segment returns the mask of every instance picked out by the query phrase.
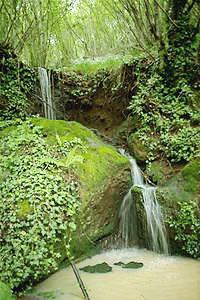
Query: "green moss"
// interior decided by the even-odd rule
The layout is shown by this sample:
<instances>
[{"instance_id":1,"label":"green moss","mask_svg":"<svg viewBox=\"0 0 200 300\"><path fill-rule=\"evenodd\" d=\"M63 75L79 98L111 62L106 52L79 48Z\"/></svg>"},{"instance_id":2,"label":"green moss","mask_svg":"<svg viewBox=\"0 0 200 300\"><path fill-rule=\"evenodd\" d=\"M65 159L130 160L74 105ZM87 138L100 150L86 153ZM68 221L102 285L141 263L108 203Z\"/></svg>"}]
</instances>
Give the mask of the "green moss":
<instances>
[{"instance_id":1,"label":"green moss","mask_svg":"<svg viewBox=\"0 0 200 300\"><path fill-rule=\"evenodd\" d=\"M112 176L114 172L118 172L118 168L127 167L129 163L127 159L119 154L113 146L107 145L100 140L93 132L82 125L74 121L70 122L59 120L49 120L39 118L41 119L32 119L32 123L42 127L43 132L46 137L47 141L51 144L57 144L59 139L62 143L73 140L75 138L80 138L81 140L87 147L86 151L78 149L73 153L74 156L78 156L82 158L82 163L78 163L73 165L72 169L76 176L80 179L82 190L81 192L84 200L88 200L92 196L94 192L98 191L105 184L107 180L109 175ZM64 158L61 162L67 162Z\"/></svg>"},{"instance_id":2,"label":"green moss","mask_svg":"<svg viewBox=\"0 0 200 300\"><path fill-rule=\"evenodd\" d=\"M200 180L200 158L198 158L194 160L189 163L184 167L182 171L182 175L187 178L190 177L194 177L196 180Z\"/></svg>"},{"instance_id":3,"label":"green moss","mask_svg":"<svg viewBox=\"0 0 200 300\"><path fill-rule=\"evenodd\" d=\"M31 209L30 205L28 200L23 200L20 204L19 202L18 216L21 218L25 217L30 213Z\"/></svg>"},{"instance_id":4,"label":"green moss","mask_svg":"<svg viewBox=\"0 0 200 300\"><path fill-rule=\"evenodd\" d=\"M15 300L16 298L12 295L11 291L7 285L1 282L0 283L0 299L3 300Z\"/></svg>"},{"instance_id":5,"label":"green moss","mask_svg":"<svg viewBox=\"0 0 200 300\"><path fill-rule=\"evenodd\" d=\"M148 177L150 177L154 183L159 184L157 185L162 185L165 181L165 176L164 165L159 161L154 161L149 165L147 169L147 173Z\"/></svg>"},{"instance_id":6,"label":"green moss","mask_svg":"<svg viewBox=\"0 0 200 300\"><path fill-rule=\"evenodd\" d=\"M69 122L62 120L49 120L40 118L38 119L31 119L32 123L35 125L41 126L43 131L44 135L46 135L47 141L51 144L57 144L58 142L58 137L63 144L66 141L70 141L75 138L81 138L81 140L88 144L90 141L94 143L95 141L98 142L99 140L93 132L85 127L78 123L73 121Z\"/></svg>"}]
</instances>

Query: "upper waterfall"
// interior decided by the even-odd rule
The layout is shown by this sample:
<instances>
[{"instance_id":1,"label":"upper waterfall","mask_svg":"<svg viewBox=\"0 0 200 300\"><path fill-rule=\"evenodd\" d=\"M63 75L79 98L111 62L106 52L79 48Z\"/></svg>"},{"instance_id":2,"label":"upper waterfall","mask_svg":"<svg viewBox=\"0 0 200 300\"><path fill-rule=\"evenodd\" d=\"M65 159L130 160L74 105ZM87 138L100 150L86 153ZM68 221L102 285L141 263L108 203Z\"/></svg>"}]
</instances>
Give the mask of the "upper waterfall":
<instances>
[{"instance_id":1,"label":"upper waterfall","mask_svg":"<svg viewBox=\"0 0 200 300\"><path fill-rule=\"evenodd\" d=\"M156 198L156 187L154 187L144 183L144 179L141 171L137 164L135 159L128 154L126 154L124 150L120 150L120 153L128 158L130 162L132 179L133 186L137 186L141 188L143 205L146 215L146 220L148 236L148 240L149 248L156 252L167 254L169 253L169 251L166 234L166 229L164 224L160 206ZM125 245L125 247L137 242L137 231L136 212L134 208L135 204L131 191L132 187L125 196L121 206L120 213L120 232Z\"/></svg>"},{"instance_id":2,"label":"upper waterfall","mask_svg":"<svg viewBox=\"0 0 200 300\"><path fill-rule=\"evenodd\" d=\"M47 69L40 67L38 69L39 78L40 82L41 92L44 108L44 114L45 118L53 120L54 118L55 120L55 114L54 109L51 92L51 85L50 72L47 71Z\"/></svg>"}]
</instances>

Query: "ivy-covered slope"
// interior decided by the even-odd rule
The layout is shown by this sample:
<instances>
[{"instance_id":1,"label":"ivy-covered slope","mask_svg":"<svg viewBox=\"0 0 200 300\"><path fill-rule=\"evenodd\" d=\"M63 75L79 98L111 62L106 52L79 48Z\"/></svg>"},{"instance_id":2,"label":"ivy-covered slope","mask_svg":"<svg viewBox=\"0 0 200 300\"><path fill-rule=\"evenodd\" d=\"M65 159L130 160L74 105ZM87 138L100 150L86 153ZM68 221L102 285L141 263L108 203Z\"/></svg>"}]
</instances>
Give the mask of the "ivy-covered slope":
<instances>
[{"instance_id":1,"label":"ivy-covered slope","mask_svg":"<svg viewBox=\"0 0 200 300\"><path fill-rule=\"evenodd\" d=\"M119 204L129 182L129 162L112 147L105 144L90 130L75 122L53 121L42 119L30 119L24 122L18 121L1 124L3 128L0 134L0 227L0 267L1 271L0 278L3 282L8 282L14 290L21 290L58 268L59 262L69 255L77 255L78 251L86 238L93 241L112 231ZM73 241L73 249L69 248Z\"/></svg>"}]
</instances>

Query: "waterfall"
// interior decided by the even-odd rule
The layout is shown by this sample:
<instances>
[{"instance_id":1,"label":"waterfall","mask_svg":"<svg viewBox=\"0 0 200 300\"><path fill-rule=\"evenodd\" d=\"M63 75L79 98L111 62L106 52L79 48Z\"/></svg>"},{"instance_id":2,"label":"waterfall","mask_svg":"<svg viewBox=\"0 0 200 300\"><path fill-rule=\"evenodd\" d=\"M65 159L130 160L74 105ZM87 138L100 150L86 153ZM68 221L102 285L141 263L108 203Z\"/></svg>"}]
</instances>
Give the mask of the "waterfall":
<instances>
[{"instance_id":1,"label":"waterfall","mask_svg":"<svg viewBox=\"0 0 200 300\"><path fill-rule=\"evenodd\" d=\"M38 70L39 78L40 82L41 92L44 108L44 114L45 118L53 120L54 118L55 120L55 116L53 104L51 92L51 87L50 72L48 72L45 68L39 67Z\"/></svg>"},{"instance_id":2,"label":"waterfall","mask_svg":"<svg viewBox=\"0 0 200 300\"><path fill-rule=\"evenodd\" d=\"M156 198L156 187L154 187L144 183L142 173L136 162L134 158L124 152L124 150L120 150L120 153L128 158L130 162L131 166L131 170L132 180L133 186L137 186L141 188L144 208L146 214L146 218L148 237L149 246L153 251L161 253L167 254L169 253L167 240L166 235L166 231L162 216L161 210L158 202ZM137 242L137 227L135 205L133 197L131 192L132 188L131 188L124 198L121 206L119 215L120 219L120 232L125 248Z\"/></svg>"}]
</instances>

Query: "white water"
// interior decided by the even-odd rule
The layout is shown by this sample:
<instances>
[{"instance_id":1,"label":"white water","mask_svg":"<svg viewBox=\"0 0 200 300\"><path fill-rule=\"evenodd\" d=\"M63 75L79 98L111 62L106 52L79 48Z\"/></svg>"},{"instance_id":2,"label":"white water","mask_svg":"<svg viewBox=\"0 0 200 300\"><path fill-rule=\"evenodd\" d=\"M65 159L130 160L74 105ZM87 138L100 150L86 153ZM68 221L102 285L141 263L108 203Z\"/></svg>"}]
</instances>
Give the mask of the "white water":
<instances>
[{"instance_id":1,"label":"white water","mask_svg":"<svg viewBox=\"0 0 200 300\"><path fill-rule=\"evenodd\" d=\"M81 278L83 280L91 300L200 300L200 262L192 259L180 257L166 256L143 249L130 248L121 250L112 250L93 257L77 264L78 269L87 265L94 265L99 263L106 262L112 267L112 272L103 274L91 274L80 271ZM82 294L71 268L67 268L59 271L37 286L36 289L41 292L45 292L50 291L55 292L55 300L83 300ZM145 265L139 269L124 269L118 266L114 266L113 264L120 261L126 262L134 261L141 262ZM22 300L29 300L28 296Z\"/></svg>"},{"instance_id":2,"label":"white water","mask_svg":"<svg viewBox=\"0 0 200 300\"><path fill-rule=\"evenodd\" d=\"M141 171L136 162L134 158L124 152L124 150L120 150L120 153L128 158L130 162L131 166L131 170L133 187L136 186L140 187L142 191L143 200L143 204L146 215L147 226L148 236L148 245L150 249L156 252L161 253L168 254L169 252L167 240L166 235L166 231L162 216L161 210L158 202L156 198L156 187L151 186L147 184L144 184L144 180ZM120 233L125 247L132 245L137 243L137 228L136 215L134 207L134 200L131 192L131 188L123 200L120 211Z\"/></svg>"},{"instance_id":3,"label":"white water","mask_svg":"<svg viewBox=\"0 0 200 300\"><path fill-rule=\"evenodd\" d=\"M44 68L39 67L38 70L39 78L40 82L41 92L44 108L44 114L45 118L52 120L55 119L55 116L53 104L51 92L51 87L50 72L49 72Z\"/></svg>"}]
</instances>

